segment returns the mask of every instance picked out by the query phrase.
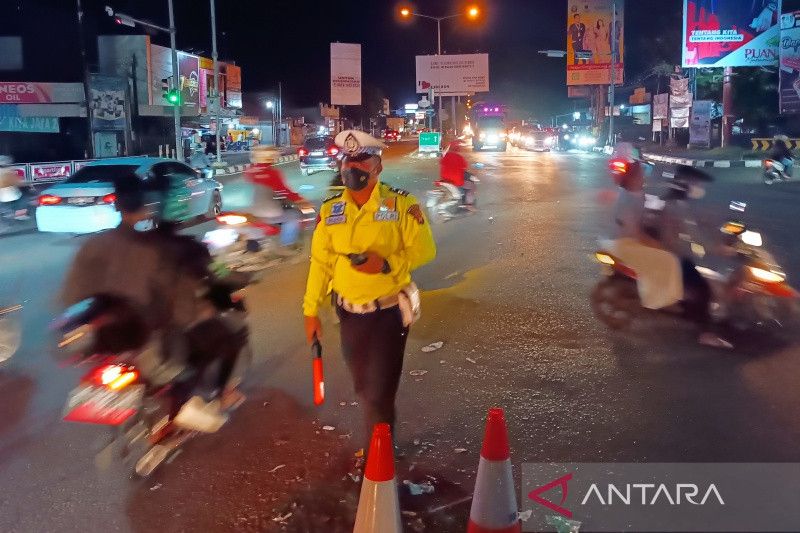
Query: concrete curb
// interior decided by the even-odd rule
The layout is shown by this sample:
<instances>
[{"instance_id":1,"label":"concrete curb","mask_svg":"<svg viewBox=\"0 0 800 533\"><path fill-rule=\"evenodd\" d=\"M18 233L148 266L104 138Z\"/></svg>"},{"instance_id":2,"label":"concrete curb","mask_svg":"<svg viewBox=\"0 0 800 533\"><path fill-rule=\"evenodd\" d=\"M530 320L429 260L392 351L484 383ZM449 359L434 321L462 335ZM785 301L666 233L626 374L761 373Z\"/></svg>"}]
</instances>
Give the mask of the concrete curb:
<instances>
[{"instance_id":1,"label":"concrete curb","mask_svg":"<svg viewBox=\"0 0 800 533\"><path fill-rule=\"evenodd\" d=\"M643 153L645 158L653 161L671 164L684 165L696 167L713 168L759 168L763 165L761 160L711 160L689 159L655 154Z\"/></svg>"},{"instance_id":2,"label":"concrete curb","mask_svg":"<svg viewBox=\"0 0 800 533\"><path fill-rule=\"evenodd\" d=\"M251 167L252 163L247 163L243 164L229 165L227 167L215 168L215 175L230 175L240 173ZM275 164L280 165L292 162L298 160L298 155L296 154L281 156Z\"/></svg>"}]
</instances>

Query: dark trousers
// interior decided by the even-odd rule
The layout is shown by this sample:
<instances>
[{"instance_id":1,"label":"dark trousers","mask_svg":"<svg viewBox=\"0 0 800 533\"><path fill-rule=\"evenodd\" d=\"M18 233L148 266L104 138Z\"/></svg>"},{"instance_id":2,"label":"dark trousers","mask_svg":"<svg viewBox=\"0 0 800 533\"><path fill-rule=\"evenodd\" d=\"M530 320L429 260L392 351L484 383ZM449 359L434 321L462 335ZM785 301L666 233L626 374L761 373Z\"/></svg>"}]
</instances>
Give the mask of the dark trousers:
<instances>
[{"instance_id":1,"label":"dark trousers","mask_svg":"<svg viewBox=\"0 0 800 533\"><path fill-rule=\"evenodd\" d=\"M683 281L687 297L684 303L684 308L687 318L697 322L702 328L711 325L710 305L712 297L712 291L707 281L695 268L695 264L690 260L682 258L681 263L683 277Z\"/></svg>"},{"instance_id":2,"label":"dark trousers","mask_svg":"<svg viewBox=\"0 0 800 533\"><path fill-rule=\"evenodd\" d=\"M354 314L337 307L337 311L340 321L342 352L354 382L354 388L363 405L368 440L375 424L381 422L389 423L392 427L393 435L396 414L395 399L401 375L408 328L403 326L399 307L394 307L366 314Z\"/></svg>"}]
</instances>

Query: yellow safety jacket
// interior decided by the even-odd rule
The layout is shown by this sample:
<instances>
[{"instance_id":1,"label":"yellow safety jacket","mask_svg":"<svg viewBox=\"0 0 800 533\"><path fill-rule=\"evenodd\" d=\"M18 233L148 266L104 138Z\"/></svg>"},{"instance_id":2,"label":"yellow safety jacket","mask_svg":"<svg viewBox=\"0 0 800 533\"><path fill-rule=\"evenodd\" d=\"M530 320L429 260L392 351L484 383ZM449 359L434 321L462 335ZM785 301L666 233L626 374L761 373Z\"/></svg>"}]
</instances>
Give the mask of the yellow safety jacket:
<instances>
[{"instance_id":1,"label":"yellow safety jacket","mask_svg":"<svg viewBox=\"0 0 800 533\"><path fill-rule=\"evenodd\" d=\"M366 204L359 208L347 190L326 200L320 208L319 219L312 239L311 262L303 307L305 316L316 316L320 305L332 289L348 302L358 305L366 304L380 298L395 295L411 282L411 271L435 258L436 248L430 227L415 197L407 192L378 183ZM387 259L390 267L389 274L366 274L353 269L348 255L372 251Z\"/></svg>"}]
</instances>

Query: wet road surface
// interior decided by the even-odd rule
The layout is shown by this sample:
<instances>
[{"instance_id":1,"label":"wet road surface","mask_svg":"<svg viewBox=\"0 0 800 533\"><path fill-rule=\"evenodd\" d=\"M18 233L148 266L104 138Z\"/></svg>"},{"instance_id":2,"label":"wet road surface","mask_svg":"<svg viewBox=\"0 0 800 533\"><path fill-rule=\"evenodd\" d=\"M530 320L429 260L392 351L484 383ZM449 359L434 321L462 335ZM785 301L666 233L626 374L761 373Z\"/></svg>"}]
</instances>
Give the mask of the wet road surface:
<instances>
[{"instance_id":1,"label":"wet road surface","mask_svg":"<svg viewBox=\"0 0 800 533\"><path fill-rule=\"evenodd\" d=\"M401 486L401 504L409 531L464 531L487 407L500 406L506 410L515 476L523 462L576 461L798 461L800 456L796 383L800 375L795 331L741 338L734 352L697 347L693 326L667 316L648 316L624 332L610 332L592 316L587 297L600 272L590 257L598 237L611 228L604 157L596 154L511 152L467 154L483 167L477 170L480 213L434 227L439 253L435 262L420 269L415 277L423 291L423 319L411 330L399 398L397 477L400 482L431 480L437 489L433 495L412 496ZM51 356L53 342L45 328L54 311L51 302L71 257L83 238L34 234L0 240L1 296L25 299L23 348L0 374L0 531L350 531L360 488L354 455L364 440L360 410L339 352L337 329L328 316L323 317L327 399L321 408L312 406L309 351L304 343L300 305L307 271L305 264L279 266L248 291L256 361L247 389L248 401L219 433L194 440L170 463L146 480L132 479L122 463L100 472L93 463L104 437L103 429L60 421L62 403L84 369L60 368ZM726 220L729 200L747 201L746 220L764 233L764 241L794 280L800 280L800 252L794 244L800 223L795 215L800 186L790 183L765 188L755 169L713 169L716 179L702 210L711 225ZM437 171L437 162L408 157L410 145L397 145L387 152L383 180L423 197ZM330 172L302 178L293 163L284 167L293 186L314 200L322 199ZM226 179L225 200L229 208L247 205L247 188L236 175ZM426 354L420 348L440 340L443 348ZM190 229L198 234L209 224Z\"/></svg>"}]
</instances>

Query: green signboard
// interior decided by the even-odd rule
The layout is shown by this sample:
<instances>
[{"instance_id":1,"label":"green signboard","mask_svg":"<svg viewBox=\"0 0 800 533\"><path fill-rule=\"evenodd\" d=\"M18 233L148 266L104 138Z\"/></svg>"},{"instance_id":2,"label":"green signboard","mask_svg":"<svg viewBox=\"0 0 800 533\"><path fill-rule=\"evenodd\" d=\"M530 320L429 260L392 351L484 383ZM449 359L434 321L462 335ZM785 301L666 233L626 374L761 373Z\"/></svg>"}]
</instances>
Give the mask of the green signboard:
<instances>
[{"instance_id":1,"label":"green signboard","mask_svg":"<svg viewBox=\"0 0 800 533\"><path fill-rule=\"evenodd\" d=\"M436 152L440 151L441 137L441 132L424 132L419 134L419 152Z\"/></svg>"},{"instance_id":2,"label":"green signboard","mask_svg":"<svg viewBox=\"0 0 800 533\"><path fill-rule=\"evenodd\" d=\"M11 132L46 133L59 133L59 119L56 117L22 117L0 116L0 131Z\"/></svg>"}]
</instances>

